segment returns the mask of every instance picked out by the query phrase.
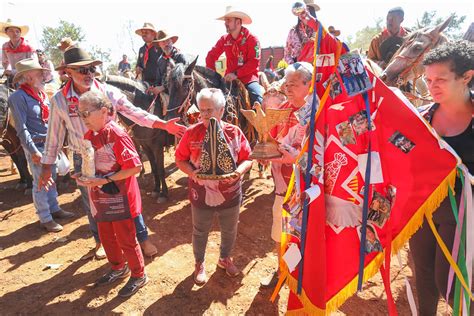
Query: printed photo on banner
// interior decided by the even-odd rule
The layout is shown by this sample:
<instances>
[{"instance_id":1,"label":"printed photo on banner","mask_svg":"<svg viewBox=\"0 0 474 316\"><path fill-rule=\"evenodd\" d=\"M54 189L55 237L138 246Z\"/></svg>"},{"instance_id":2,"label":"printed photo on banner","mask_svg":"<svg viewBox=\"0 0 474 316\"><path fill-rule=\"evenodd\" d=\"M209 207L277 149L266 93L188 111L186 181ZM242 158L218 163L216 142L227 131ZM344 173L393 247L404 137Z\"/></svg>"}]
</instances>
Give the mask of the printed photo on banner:
<instances>
[{"instance_id":1,"label":"printed photo on banner","mask_svg":"<svg viewBox=\"0 0 474 316\"><path fill-rule=\"evenodd\" d=\"M363 110L349 117L349 121L357 135L360 135L368 131L368 118L366 110Z\"/></svg>"},{"instance_id":2,"label":"printed photo on banner","mask_svg":"<svg viewBox=\"0 0 474 316\"><path fill-rule=\"evenodd\" d=\"M341 142L344 146L351 144L356 144L356 141L354 132L349 121L346 121L336 125L336 129Z\"/></svg>"},{"instance_id":3,"label":"printed photo on banner","mask_svg":"<svg viewBox=\"0 0 474 316\"><path fill-rule=\"evenodd\" d=\"M374 191L373 194L372 201L370 205L367 219L372 222L380 228L384 226L390 215L391 208L391 204L390 200L382 195L378 192Z\"/></svg>"},{"instance_id":4,"label":"printed photo on banner","mask_svg":"<svg viewBox=\"0 0 474 316\"><path fill-rule=\"evenodd\" d=\"M340 76L343 82L344 87L346 91L349 96L353 96L367 91L372 88L372 85L369 78L362 61L360 54L356 51L354 52L350 52L341 56L339 61L338 70Z\"/></svg>"},{"instance_id":5,"label":"printed photo on banner","mask_svg":"<svg viewBox=\"0 0 474 316\"><path fill-rule=\"evenodd\" d=\"M365 253L369 254L373 252L381 252L383 249L377 233L375 229L372 225L368 224L367 223L366 230L366 231ZM362 226L360 225L358 226L357 227L357 232L359 239L360 241L361 239L361 232Z\"/></svg>"},{"instance_id":6,"label":"printed photo on banner","mask_svg":"<svg viewBox=\"0 0 474 316\"><path fill-rule=\"evenodd\" d=\"M416 145L405 136L398 131L397 131L389 138L389 142L396 146L398 148L404 153L409 153L415 146Z\"/></svg>"},{"instance_id":7,"label":"printed photo on banner","mask_svg":"<svg viewBox=\"0 0 474 316\"><path fill-rule=\"evenodd\" d=\"M342 93L342 88L340 83L335 74L334 73L329 76L329 78L323 83L323 87L326 88L329 83L331 85L329 94L332 100Z\"/></svg>"}]
</instances>

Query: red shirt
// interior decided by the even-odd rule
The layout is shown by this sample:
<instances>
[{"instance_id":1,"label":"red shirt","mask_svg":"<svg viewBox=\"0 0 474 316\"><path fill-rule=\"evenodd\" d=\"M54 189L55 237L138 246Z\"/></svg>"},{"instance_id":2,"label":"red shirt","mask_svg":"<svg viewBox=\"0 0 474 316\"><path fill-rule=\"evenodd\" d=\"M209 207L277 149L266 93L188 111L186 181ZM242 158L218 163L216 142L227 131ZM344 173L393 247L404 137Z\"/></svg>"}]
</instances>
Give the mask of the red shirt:
<instances>
[{"instance_id":1,"label":"red shirt","mask_svg":"<svg viewBox=\"0 0 474 316\"><path fill-rule=\"evenodd\" d=\"M234 72L240 81L245 84L252 82L258 81L258 75L260 60L260 45L258 39L253 35L244 27L242 27L239 37L235 39L229 34L222 36L215 45L209 52L206 58L206 67L216 71L215 63L223 52L225 52L226 58L226 74Z\"/></svg>"},{"instance_id":2,"label":"red shirt","mask_svg":"<svg viewBox=\"0 0 474 316\"><path fill-rule=\"evenodd\" d=\"M142 165L138 154L132 140L126 132L113 121L109 121L101 131L96 133L90 130L84 135L84 139L90 140L95 152L95 161L96 177L111 175L121 170L133 168ZM137 180L135 176L128 177L130 178L114 181L120 190L118 194L111 195L103 192L99 187L90 188L91 210L93 215L99 222L110 221L116 221L129 218L134 218L141 213L142 206L141 197Z\"/></svg>"},{"instance_id":3,"label":"red shirt","mask_svg":"<svg viewBox=\"0 0 474 316\"><path fill-rule=\"evenodd\" d=\"M241 190L241 182L237 181L233 184L226 184L216 180L200 180L196 182L189 180L189 198L192 204L198 208L211 208L215 207L224 208L229 208L240 204L242 195ZM200 158L203 141L207 128L200 122L188 128L178 145L175 152L175 157L177 161L189 161L194 168L198 169L200 166ZM250 158L251 148L245 136L239 127L221 121L221 128L222 128L231 153L237 165Z\"/></svg>"}]
</instances>

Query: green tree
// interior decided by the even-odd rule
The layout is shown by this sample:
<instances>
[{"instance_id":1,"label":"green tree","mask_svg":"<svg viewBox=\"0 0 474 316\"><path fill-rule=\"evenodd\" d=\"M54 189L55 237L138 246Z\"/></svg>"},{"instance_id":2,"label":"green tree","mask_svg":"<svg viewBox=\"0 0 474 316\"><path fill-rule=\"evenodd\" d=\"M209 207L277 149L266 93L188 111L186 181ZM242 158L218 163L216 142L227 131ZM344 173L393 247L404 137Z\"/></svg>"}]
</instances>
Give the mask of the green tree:
<instances>
[{"instance_id":1,"label":"green tree","mask_svg":"<svg viewBox=\"0 0 474 316\"><path fill-rule=\"evenodd\" d=\"M360 49L361 52L364 53L368 50L371 41L373 37L377 34L382 31L383 27L382 24L384 20L380 17L376 22L375 26L368 26L356 32L355 38L348 36L347 42L348 46L352 49Z\"/></svg>"},{"instance_id":2,"label":"green tree","mask_svg":"<svg viewBox=\"0 0 474 316\"><path fill-rule=\"evenodd\" d=\"M57 44L59 43L61 39L65 37L69 37L73 40L79 42L84 40L85 36L81 27L69 22L60 19L59 26L55 27L48 26L42 29L42 37L40 41L46 53L52 61L54 65L59 65L63 59L63 55L61 51L57 48Z\"/></svg>"},{"instance_id":3,"label":"green tree","mask_svg":"<svg viewBox=\"0 0 474 316\"><path fill-rule=\"evenodd\" d=\"M466 18L466 15L460 16L456 13L451 13L450 15L443 17L438 16L436 11L425 11L420 19L418 19L416 25L412 27L412 30L415 30L427 27L433 27L441 23L446 20L449 16L453 16L451 22L447 28L444 32L451 40L461 39L463 35L463 31L461 28Z\"/></svg>"},{"instance_id":4,"label":"green tree","mask_svg":"<svg viewBox=\"0 0 474 316\"><path fill-rule=\"evenodd\" d=\"M95 45L91 47L90 52L92 58L100 60L104 63L99 66L101 70L102 74L104 74L104 69L107 69L107 65L111 63L111 56L110 58L111 53L110 49L103 49Z\"/></svg>"}]
</instances>

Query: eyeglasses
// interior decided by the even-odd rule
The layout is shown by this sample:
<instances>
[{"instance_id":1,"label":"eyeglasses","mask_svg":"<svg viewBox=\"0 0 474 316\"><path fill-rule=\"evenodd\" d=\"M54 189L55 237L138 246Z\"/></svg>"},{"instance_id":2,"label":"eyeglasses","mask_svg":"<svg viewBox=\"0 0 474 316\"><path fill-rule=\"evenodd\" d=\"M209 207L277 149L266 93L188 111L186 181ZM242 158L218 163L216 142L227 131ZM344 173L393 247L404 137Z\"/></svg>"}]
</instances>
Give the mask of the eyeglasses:
<instances>
[{"instance_id":1,"label":"eyeglasses","mask_svg":"<svg viewBox=\"0 0 474 316\"><path fill-rule=\"evenodd\" d=\"M102 108L95 108L97 109L83 111L79 111L77 108L76 112L78 115L80 117L84 119L84 118L88 118L91 114L93 112L98 111Z\"/></svg>"},{"instance_id":2,"label":"eyeglasses","mask_svg":"<svg viewBox=\"0 0 474 316\"><path fill-rule=\"evenodd\" d=\"M96 70L96 67L94 66L89 66L91 67L87 67L71 68L75 71L81 74L86 75L89 73L94 74L95 74Z\"/></svg>"}]
</instances>

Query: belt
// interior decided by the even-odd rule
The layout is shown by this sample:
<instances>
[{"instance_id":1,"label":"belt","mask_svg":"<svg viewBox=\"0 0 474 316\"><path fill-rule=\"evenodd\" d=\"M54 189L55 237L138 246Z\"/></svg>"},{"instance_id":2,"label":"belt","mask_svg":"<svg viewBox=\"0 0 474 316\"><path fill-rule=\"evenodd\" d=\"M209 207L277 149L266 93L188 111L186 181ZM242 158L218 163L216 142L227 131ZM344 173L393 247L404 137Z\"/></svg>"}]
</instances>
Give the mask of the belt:
<instances>
[{"instance_id":1,"label":"belt","mask_svg":"<svg viewBox=\"0 0 474 316\"><path fill-rule=\"evenodd\" d=\"M32 139L33 143L37 144L38 143L45 143L46 137L33 137Z\"/></svg>"}]
</instances>

